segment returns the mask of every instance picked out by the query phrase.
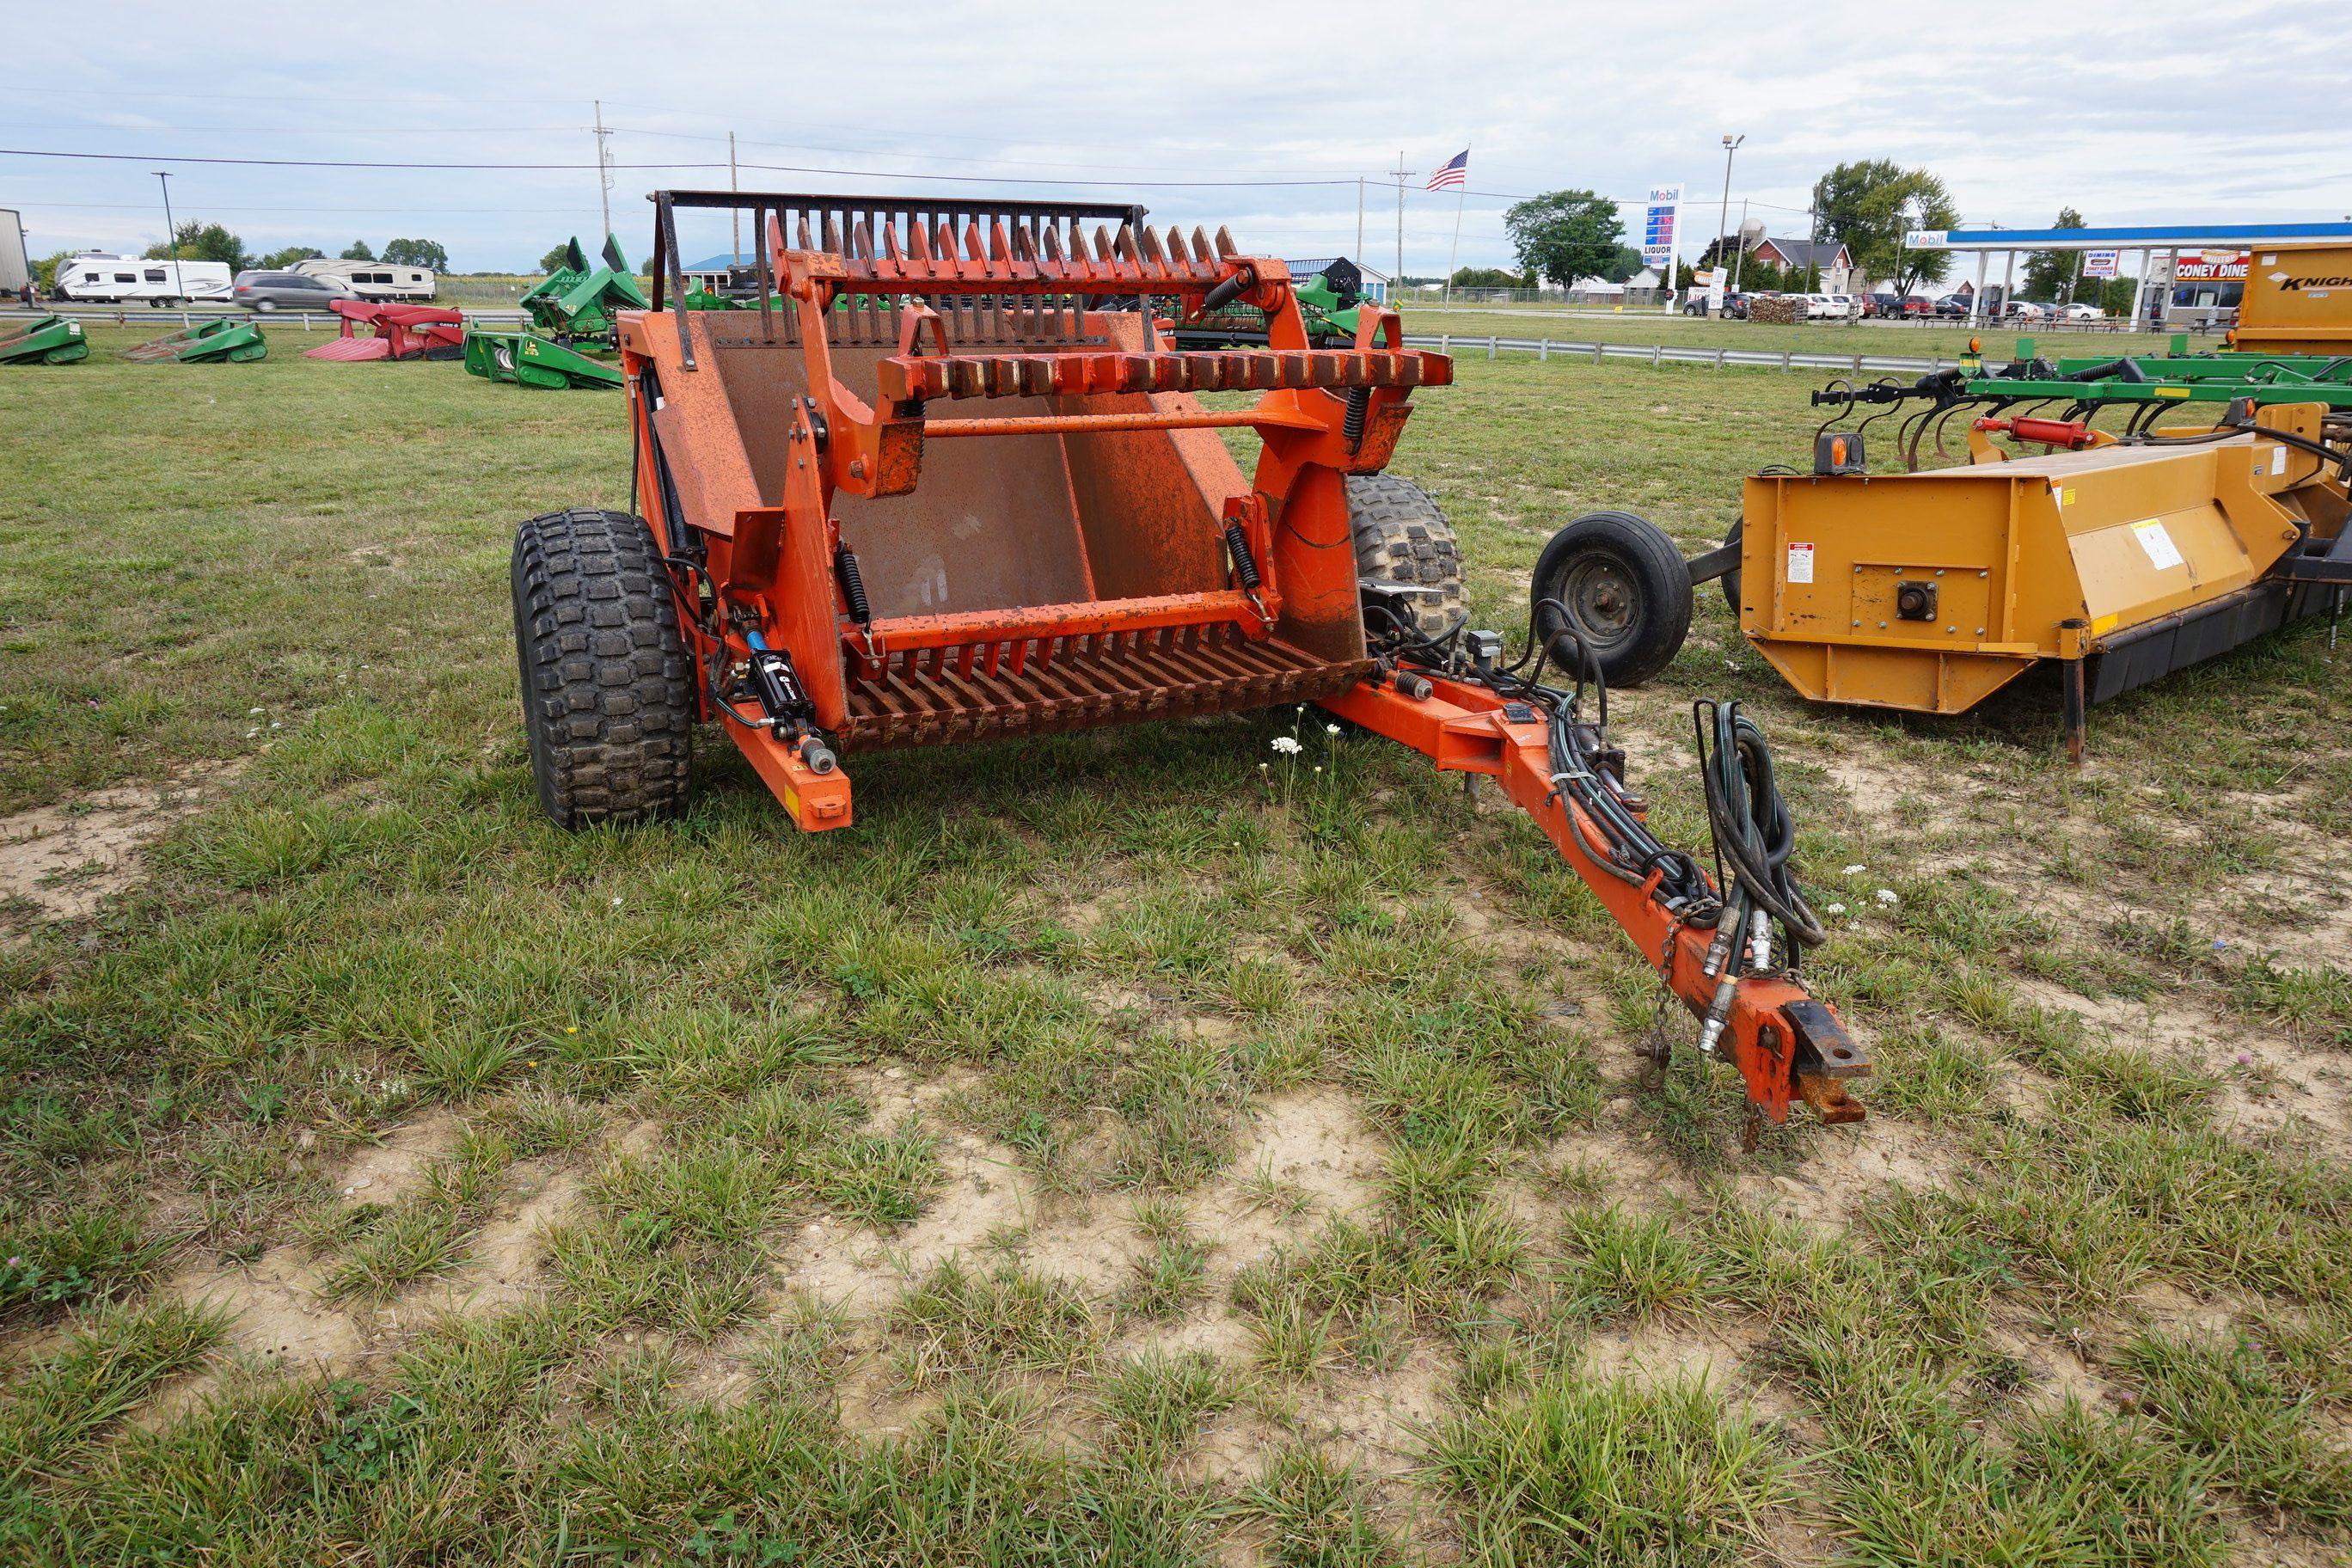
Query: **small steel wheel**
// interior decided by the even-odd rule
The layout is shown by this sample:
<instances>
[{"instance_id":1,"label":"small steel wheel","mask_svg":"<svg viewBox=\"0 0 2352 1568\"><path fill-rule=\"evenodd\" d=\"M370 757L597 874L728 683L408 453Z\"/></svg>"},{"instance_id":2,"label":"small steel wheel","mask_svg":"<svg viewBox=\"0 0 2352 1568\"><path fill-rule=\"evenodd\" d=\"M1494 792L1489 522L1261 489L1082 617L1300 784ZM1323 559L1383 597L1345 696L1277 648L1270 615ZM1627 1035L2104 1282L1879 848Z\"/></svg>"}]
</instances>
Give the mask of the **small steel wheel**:
<instances>
[{"instance_id":1,"label":"small steel wheel","mask_svg":"<svg viewBox=\"0 0 2352 1568\"><path fill-rule=\"evenodd\" d=\"M1538 558L1531 587L1538 634L1548 638L1561 626L1561 616L1591 653L1611 686L1636 687L1665 668L1686 637L1693 610L1693 595L1687 569L1675 543L1661 529L1633 513L1603 510L1578 518L1558 531ZM1574 656L1563 647L1554 658L1565 673L1576 674Z\"/></svg>"}]
</instances>

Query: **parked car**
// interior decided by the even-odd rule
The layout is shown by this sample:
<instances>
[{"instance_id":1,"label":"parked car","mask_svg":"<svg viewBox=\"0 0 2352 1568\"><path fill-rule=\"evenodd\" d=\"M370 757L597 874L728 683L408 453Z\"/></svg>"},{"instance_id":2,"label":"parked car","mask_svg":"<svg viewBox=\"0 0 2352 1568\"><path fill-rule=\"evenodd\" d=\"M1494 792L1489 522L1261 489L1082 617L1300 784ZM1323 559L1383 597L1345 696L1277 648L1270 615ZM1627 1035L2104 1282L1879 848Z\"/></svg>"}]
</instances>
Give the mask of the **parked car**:
<instances>
[{"instance_id":1,"label":"parked car","mask_svg":"<svg viewBox=\"0 0 2352 1568\"><path fill-rule=\"evenodd\" d=\"M2098 307L2077 301L2061 307L2058 313L2062 319L2079 321L2100 321L2105 319L2105 312Z\"/></svg>"},{"instance_id":2,"label":"parked car","mask_svg":"<svg viewBox=\"0 0 2352 1568\"><path fill-rule=\"evenodd\" d=\"M2046 319L2050 312L2049 308L2032 300L2013 300L2006 302L2002 308L2001 314L2003 320L2032 321Z\"/></svg>"},{"instance_id":3,"label":"parked car","mask_svg":"<svg viewBox=\"0 0 2352 1568\"><path fill-rule=\"evenodd\" d=\"M331 300L358 300L358 293L339 279L313 277L289 271L249 271L237 273L232 289L233 302L265 314L281 310L325 310Z\"/></svg>"},{"instance_id":4,"label":"parked car","mask_svg":"<svg viewBox=\"0 0 2352 1568\"><path fill-rule=\"evenodd\" d=\"M1864 316L1884 318L1899 317L1906 312L1904 297L1889 291L1880 291L1863 296L1863 312Z\"/></svg>"},{"instance_id":5,"label":"parked car","mask_svg":"<svg viewBox=\"0 0 2352 1568\"><path fill-rule=\"evenodd\" d=\"M1940 297L1934 301L1933 313L1940 318L1967 318L1971 312L1972 300L1969 296L1952 294Z\"/></svg>"},{"instance_id":6,"label":"parked car","mask_svg":"<svg viewBox=\"0 0 2352 1568\"><path fill-rule=\"evenodd\" d=\"M1727 319L1748 320L1749 294L1727 292L1723 300L1722 315ZM1707 314L1708 303L1707 297L1703 289L1693 293L1683 304L1681 311L1687 316L1699 317Z\"/></svg>"}]
</instances>

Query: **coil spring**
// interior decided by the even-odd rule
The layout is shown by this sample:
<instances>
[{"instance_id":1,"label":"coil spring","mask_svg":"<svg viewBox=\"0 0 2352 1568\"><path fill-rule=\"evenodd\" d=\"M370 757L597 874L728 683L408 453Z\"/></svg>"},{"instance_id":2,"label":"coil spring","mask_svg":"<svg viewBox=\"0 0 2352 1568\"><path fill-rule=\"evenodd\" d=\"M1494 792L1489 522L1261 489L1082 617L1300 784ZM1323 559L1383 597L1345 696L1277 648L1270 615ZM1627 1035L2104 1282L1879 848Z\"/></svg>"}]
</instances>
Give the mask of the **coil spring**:
<instances>
[{"instance_id":1,"label":"coil spring","mask_svg":"<svg viewBox=\"0 0 2352 1568\"><path fill-rule=\"evenodd\" d=\"M1353 451L1360 446L1368 414L1370 387L1350 388L1347 395L1342 430L1343 439L1348 449Z\"/></svg>"},{"instance_id":2,"label":"coil spring","mask_svg":"<svg viewBox=\"0 0 2352 1568\"><path fill-rule=\"evenodd\" d=\"M1228 521L1223 527L1223 536L1234 563L1235 577L1244 590L1255 593L1263 584L1259 570L1250 551L1243 527L1238 521Z\"/></svg>"},{"instance_id":3,"label":"coil spring","mask_svg":"<svg viewBox=\"0 0 2352 1568\"><path fill-rule=\"evenodd\" d=\"M851 620L861 626L869 626L872 618L870 605L856 556L845 544L837 545L834 562Z\"/></svg>"}]
</instances>

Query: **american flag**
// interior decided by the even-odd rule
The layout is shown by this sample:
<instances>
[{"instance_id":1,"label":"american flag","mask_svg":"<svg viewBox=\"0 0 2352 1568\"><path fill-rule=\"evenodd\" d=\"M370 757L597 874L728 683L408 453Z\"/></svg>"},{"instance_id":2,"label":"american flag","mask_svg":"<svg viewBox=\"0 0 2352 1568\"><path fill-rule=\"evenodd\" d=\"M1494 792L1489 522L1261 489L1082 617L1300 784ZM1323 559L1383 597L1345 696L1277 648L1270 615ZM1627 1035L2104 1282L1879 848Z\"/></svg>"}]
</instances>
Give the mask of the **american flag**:
<instances>
[{"instance_id":1,"label":"american flag","mask_svg":"<svg viewBox=\"0 0 2352 1568\"><path fill-rule=\"evenodd\" d=\"M1425 188L1433 191L1444 188L1464 186L1466 183L1469 152L1466 148L1433 174Z\"/></svg>"}]
</instances>

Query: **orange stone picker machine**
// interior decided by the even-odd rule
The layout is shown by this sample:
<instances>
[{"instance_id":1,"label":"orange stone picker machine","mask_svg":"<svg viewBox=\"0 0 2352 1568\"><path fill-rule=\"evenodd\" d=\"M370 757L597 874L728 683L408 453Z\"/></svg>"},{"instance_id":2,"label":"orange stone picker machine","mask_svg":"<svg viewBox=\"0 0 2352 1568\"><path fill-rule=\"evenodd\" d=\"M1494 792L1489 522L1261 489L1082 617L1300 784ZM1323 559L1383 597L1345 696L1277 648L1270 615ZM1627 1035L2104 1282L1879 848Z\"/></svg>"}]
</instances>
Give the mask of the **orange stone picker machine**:
<instances>
[{"instance_id":1,"label":"orange stone picker machine","mask_svg":"<svg viewBox=\"0 0 2352 1568\"><path fill-rule=\"evenodd\" d=\"M717 720L803 829L840 830L854 821L848 758L887 748L971 742L1307 701L1427 754L1440 769L1489 776L1541 826L1695 1019L1698 1049L1738 1065L1757 1121L1804 1100L1830 1122L1863 1116L1846 1086L1870 1070L1866 1054L1795 973L1801 951L1822 937L1789 868L1794 837L1762 735L1734 706L1696 705L1715 869L1654 838L1608 731L1604 668L1556 600L1532 606L1529 644L1513 659L1496 633L1469 630L1454 532L1420 488L1384 475L1419 389L1451 384L1450 360L1404 347L1398 316L1367 305L1349 346L1313 349L1283 262L1240 254L1228 237L1149 228L1141 208L1072 203L656 192L651 309L621 314L618 334L633 429L633 512L578 509L532 519L519 529L511 573L526 727L541 805L565 826L656 820L683 805L692 728ZM676 228L681 211L749 216L762 303L758 311L688 309ZM1170 324L1241 303L1267 316L1267 348L1173 352ZM1252 429L1262 448L1246 478L1218 432ZM1256 393L1248 408L1204 407L1206 393Z\"/></svg>"}]
</instances>

